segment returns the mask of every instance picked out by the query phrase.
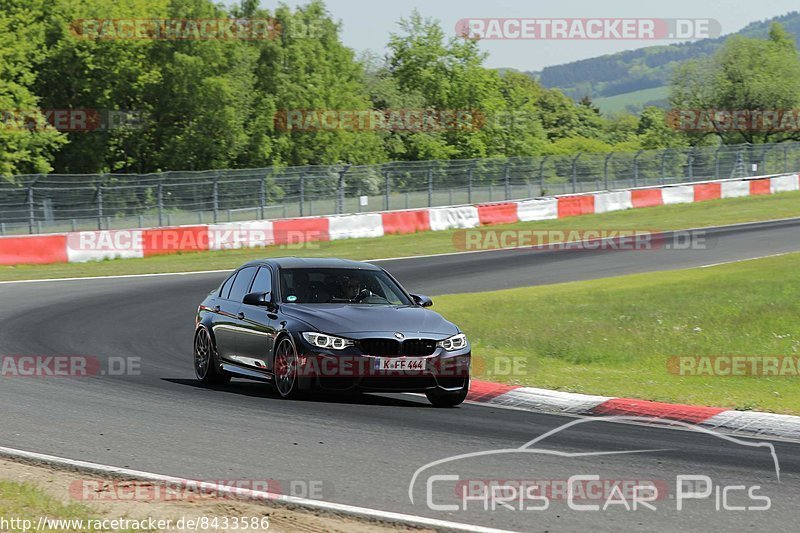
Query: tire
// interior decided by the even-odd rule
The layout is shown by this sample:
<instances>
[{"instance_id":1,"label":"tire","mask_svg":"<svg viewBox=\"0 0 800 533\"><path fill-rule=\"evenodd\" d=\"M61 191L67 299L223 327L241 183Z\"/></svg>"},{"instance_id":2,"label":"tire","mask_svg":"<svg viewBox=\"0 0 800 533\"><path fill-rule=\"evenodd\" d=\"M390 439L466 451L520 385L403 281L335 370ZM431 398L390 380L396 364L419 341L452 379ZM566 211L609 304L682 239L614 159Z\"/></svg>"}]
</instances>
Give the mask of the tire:
<instances>
[{"instance_id":1,"label":"tire","mask_svg":"<svg viewBox=\"0 0 800 533\"><path fill-rule=\"evenodd\" d=\"M196 376L198 380L207 385L214 385L214 386L227 384L230 380L231 376L222 372L218 365L216 348L212 339L206 328L202 327L196 331L194 342L194 367Z\"/></svg>"},{"instance_id":2,"label":"tire","mask_svg":"<svg viewBox=\"0 0 800 533\"><path fill-rule=\"evenodd\" d=\"M284 399L296 399L302 396L302 392L298 375L298 360L296 348L290 337L285 336L280 339L275 347L273 359L274 385L279 395Z\"/></svg>"},{"instance_id":3,"label":"tire","mask_svg":"<svg viewBox=\"0 0 800 533\"><path fill-rule=\"evenodd\" d=\"M437 408L450 408L455 407L463 403L467 396L469 391L469 378L467 378L465 385L461 390L454 392L443 392L436 390L426 392L426 397L433 406Z\"/></svg>"}]
</instances>

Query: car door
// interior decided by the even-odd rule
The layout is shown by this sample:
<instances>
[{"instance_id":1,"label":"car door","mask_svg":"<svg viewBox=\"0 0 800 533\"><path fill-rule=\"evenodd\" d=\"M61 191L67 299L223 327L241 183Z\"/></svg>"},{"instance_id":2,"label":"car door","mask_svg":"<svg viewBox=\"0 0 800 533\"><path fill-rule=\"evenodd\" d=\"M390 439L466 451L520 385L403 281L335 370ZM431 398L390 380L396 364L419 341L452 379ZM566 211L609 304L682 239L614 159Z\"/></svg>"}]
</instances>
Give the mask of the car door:
<instances>
[{"instance_id":1,"label":"car door","mask_svg":"<svg viewBox=\"0 0 800 533\"><path fill-rule=\"evenodd\" d=\"M219 307L217 320L214 325L214 332L219 356L223 359L232 360L238 354L237 339L242 327L242 321L239 315L242 305L242 300L249 289L257 270L256 265L240 269L233 280L227 294L223 294L219 300Z\"/></svg>"},{"instance_id":2,"label":"car door","mask_svg":"<svg viewBox=\"0 0 800 533\"><path fill-rule=\"evenodd\" d=\"M270 313L266 307L243 304L240 309L242 325L242 329L237 333L237 355L250 359L251 365L260 368L271 368L271 356L276 332L275 321L269 317ZM254 293L272 293L273 288L274 274L270 266L260 266L249 292Z\"/></svg>"}]
</instances>

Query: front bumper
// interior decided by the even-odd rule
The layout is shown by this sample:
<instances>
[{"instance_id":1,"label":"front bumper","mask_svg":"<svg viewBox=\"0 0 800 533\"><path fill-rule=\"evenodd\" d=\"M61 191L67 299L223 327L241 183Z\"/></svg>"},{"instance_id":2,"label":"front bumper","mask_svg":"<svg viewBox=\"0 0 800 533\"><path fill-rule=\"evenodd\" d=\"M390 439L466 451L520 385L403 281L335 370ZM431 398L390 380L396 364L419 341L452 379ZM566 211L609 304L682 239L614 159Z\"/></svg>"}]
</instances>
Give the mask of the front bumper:
<instances>
[{"instance_id":1,"label":"front bumper","mask_svg":"<svg viewBox=\"0 0 800 533\"><path fill-rule=\"evenodd\" d=\"M298 368L301 384L306 388L316 388L333 391L347 391L354 390L365 391L422 392L436 390L443 392L453 392L461 390L468 384L471 356L471 350L468 344L463 350L448 352L438 346L432 355L422 356L393 356L385 357L360 354L356 348L335 351L316 348L302 341L298 346L299 357ZM423 367L412 370L382 370L378 368L378 363L386 359L396 360L407 359L424 362Z\"/></svg>"}]
</instances>

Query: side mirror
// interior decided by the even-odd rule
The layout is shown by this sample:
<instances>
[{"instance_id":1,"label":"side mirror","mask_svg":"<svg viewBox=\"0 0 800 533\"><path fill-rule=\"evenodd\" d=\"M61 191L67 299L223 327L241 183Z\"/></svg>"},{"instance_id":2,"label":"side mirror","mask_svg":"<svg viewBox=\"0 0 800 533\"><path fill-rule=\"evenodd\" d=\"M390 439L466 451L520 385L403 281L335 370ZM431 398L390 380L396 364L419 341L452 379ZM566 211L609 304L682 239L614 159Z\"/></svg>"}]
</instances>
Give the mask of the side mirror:
<instances>
[{"instance_id":1,"label":"side mirror","mask_svg":"<svg viewBox=\"0 0 800 533\"><path fill-rule=\"evenodd\" d=\"M257 293L250 293L245 296L243 300L243 304L249 305L267 307L271 305L271 292L261 293L255 292Z\"/></svg>"},{"instance_id":2,"label":"side mirror","mask_svg":"<svg viewBox=\"0 0 800 533\"><path fill-rule=\"evenodd\" d=\"M418 305L422 307L429 307L433 305L432 299L427 296L415 294L411 294L413 301Z\"/></svg>"}]
</instances>

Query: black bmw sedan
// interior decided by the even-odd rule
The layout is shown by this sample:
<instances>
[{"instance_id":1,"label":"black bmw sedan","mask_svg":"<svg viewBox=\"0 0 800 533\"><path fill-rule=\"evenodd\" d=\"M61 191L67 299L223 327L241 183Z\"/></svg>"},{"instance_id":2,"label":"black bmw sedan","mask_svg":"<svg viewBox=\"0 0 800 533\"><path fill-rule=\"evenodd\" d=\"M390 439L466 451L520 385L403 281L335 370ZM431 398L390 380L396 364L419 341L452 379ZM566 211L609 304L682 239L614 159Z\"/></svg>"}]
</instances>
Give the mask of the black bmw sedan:
<instances>
[{"instance_id":1,"label":"black bmw sedan","mask_svg":"<svg viewBox=\"0 0 800 533\"><path fill-rule=\"evenodd\" d=\"M466 336L454 325L435 312L427 309L433 302L427 297L409 293L384 269L368 263L337 259L278 258L254 261L241 266L204 300L198 308L194 341L194 367L198 379L207 384L225 384L233 377L248 378L272 383L283 398L294 398L313 390L423 392L435 407L453 407L463 402L468 393L471 350Z\"/></svg>"}]
</instances>

